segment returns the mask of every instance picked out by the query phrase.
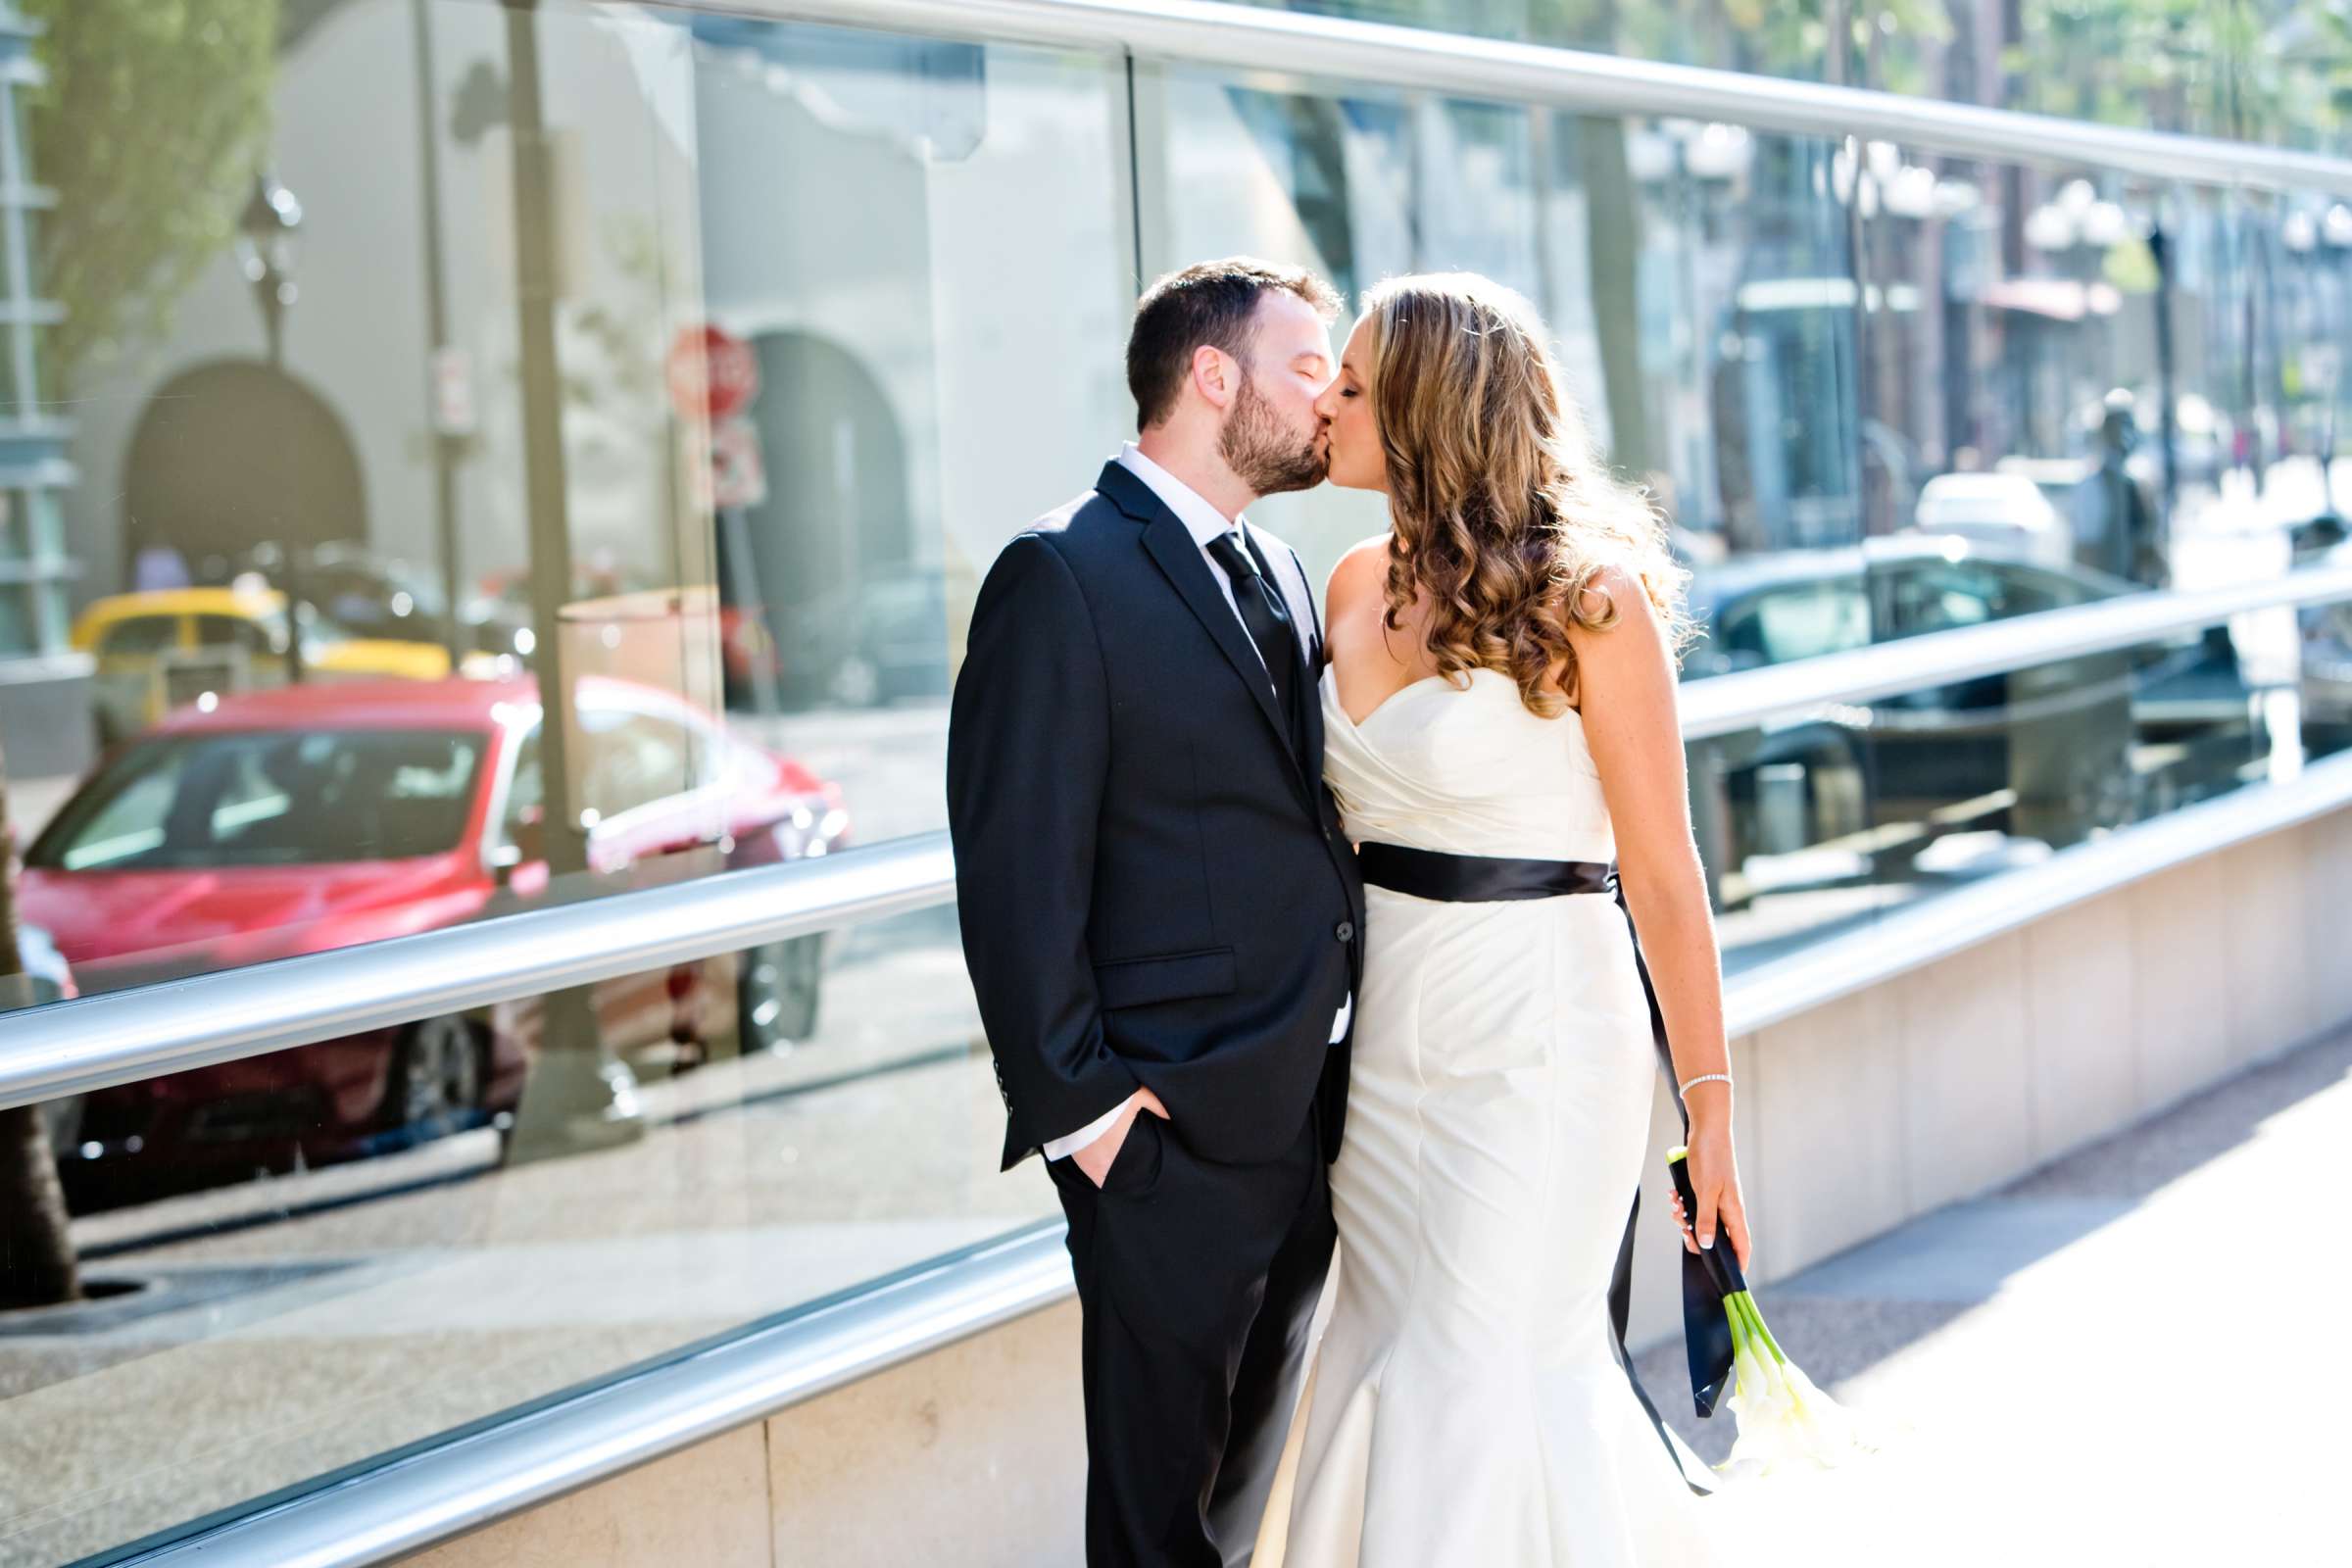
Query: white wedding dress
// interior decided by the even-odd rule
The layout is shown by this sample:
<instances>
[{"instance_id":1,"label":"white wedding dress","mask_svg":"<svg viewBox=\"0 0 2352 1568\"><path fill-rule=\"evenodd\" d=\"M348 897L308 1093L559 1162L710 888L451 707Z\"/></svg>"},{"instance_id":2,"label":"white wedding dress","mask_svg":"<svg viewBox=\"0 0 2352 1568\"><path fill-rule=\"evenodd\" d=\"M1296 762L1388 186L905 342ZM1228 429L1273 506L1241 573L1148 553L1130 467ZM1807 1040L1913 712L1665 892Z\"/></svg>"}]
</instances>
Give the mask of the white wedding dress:
<instances>
[{"instance_id":1,"label":"white wedding dress","mask_svg":"<svg viewBox=\"0 0 2352 1568\"><path fill-rule=\"evenodd\" d=\"M1643 1157L1658 1068L1626 914L1602 894L1481 904L1432 902L1371 887L1346 1136L1330 1179L1341 1243L1334 1298L1255 1557L1256 1568L1688 1568L1714 1560L1709 1503L1685 1481L1708 1472L1649 1419L1615 1354L1605 1297ZM1462 688L1438 677L1404 688L1356 724L1325 676L1326 768L1352 839L1467 856L1612 861L1613 829L1578 715L1546 720L1527 710L1509 677L1481 669Z\"/></svg>"}]
</instances>

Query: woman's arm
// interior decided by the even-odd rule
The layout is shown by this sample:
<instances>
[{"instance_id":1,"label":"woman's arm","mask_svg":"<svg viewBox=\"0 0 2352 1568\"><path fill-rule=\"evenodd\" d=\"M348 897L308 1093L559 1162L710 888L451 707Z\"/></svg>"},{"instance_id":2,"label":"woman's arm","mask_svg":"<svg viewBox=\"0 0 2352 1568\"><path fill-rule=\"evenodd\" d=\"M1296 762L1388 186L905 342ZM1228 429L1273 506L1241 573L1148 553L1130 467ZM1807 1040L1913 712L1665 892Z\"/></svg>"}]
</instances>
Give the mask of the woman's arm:
<instances>
[{"instance_id":1,"label":"woman's arm","mask_svg":"<svg viewBox=\"0 0 2352 1568\"><path fill-rule=\"evenodd\" d=\"M1719 961L1704 877L1691 830L1673 662L1658 615L1639 582L1619 567L1604 568L1586 592L1605 594L1618 608L1618 622L1603 632L1572 623L1568 637L1576 658L1576 698L1615 830L1621 883L1663 1015L1676 1080L1729 1071ZM1744 1267L1750 1241L1731 1139L1732 1085L1709 1081L1688 1094L1690 1168L1697 1202L1696 1246L1712 1246L1719 1222Z\"/></svg>"}]
</instances>

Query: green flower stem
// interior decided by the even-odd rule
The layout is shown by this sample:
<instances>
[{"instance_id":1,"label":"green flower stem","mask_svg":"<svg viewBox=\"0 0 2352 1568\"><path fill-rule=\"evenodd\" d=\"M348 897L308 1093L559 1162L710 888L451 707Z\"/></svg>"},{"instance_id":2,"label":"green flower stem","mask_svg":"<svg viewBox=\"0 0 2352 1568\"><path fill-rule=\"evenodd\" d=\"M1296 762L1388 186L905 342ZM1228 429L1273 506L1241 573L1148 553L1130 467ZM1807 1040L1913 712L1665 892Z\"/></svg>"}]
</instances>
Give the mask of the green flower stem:
<instances>
[{"instance_id":1,"label":"green flower stem","mask_svg":"<svg viewBox=\"0 0 2352 1568\"><path fill-rule=\"evenodd\" d=\"M1750 1292L1740 1292L1726 1298L1727 1307L1736 1303L1739 1311L1745 1319L1749 1333L1774 1361L1786 1365L1788 1359L1765 1324Z\"/></svg>"},{"instance_id":2,"label":"green flower stem","mask_svg":"<svg viewBox=\"0 0 2352 1568\"><path fill-rule=\"evenodd\" d=\"M1753 1328L1776 1362L1786 1365L1788 1360L1763 1319L1759 1305L1749 1294L1743 1297L1745 1310L1750 1317Z\"/></svg>"},{"instance_id":3,"label":"green flower stem","mask_svg":"<svg viewBox=\"0 0 2352 1568\"><path fill-rule=\"evenodd\" d=\"M1723 1298L1725 1308L1734 1327L1736 1343L1760 1358L1768 1354L1756 1334L1752 1320L1743 1305L1742 1293L1730 1293Z\"/></svg>"}]
</instances>

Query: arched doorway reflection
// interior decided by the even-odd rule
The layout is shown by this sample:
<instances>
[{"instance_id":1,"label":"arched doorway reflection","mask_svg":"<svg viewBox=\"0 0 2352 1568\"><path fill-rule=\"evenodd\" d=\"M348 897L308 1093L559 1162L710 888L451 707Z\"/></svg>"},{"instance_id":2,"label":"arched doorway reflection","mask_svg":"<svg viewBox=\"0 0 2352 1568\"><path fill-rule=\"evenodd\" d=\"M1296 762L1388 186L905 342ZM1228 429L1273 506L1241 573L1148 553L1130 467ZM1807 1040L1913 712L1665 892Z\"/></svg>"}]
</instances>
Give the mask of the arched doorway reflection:
<instances>
[{"instance_id":1,"label":"arched doorway reflection","mask_svg":"<svg viewBox=\"0 0 2352 1568\"><path fill-rule=\"evenodd\" d=\"M216 361L181 371L160 387L147 402L129 445L122 478L123 537L132 559L152 547L175 551L198 578L216 574L264 542L298 551L332 541L363 541L368 536L365 490L357 452L341 417L318 395L283 370L253 361Z\"/></svg>"},{"instance_id":2,"label":"arched doorway reflection","mask_svg":"<svg viewBox=\"0 0 2352 1568\"><path fill-rule=\"evenodd\" d=\"M754 338L762 387L749 412L760 438L767 496L746 515L755 578L780 648L782 695L789 706L884 701L930 687L925 651L892 629L908 618L901 602L923 591L915 561L906 439L898 416L878 379L855 354L835 341L788 329ZM944 635L937 658L944 680Z\"/></svg>"}]
</instances>

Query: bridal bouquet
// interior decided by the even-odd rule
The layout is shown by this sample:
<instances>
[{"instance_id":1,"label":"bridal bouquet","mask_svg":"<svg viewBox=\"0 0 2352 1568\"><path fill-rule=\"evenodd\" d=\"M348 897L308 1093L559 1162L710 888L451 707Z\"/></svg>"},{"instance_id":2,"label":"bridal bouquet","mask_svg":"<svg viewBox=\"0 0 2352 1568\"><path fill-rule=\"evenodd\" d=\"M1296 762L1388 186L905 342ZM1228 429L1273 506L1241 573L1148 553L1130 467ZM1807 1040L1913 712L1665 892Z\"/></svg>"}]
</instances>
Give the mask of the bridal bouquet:
<instances>
[{"instance_id":1,"label":"bridal bouquet","mask_svg":"<svg viewBox=\"0 0 2352 1568\"><path fill-rule=\"evenodd\" d=\"M1766 1325L1727 1237L1723 1245L1701 1250L1700 1257L1723 1301L1733 1343L1735 1391L1729 1403L1738 1420L1738 1438L1721 1471L1761 1475L1800 1465L1829 1469L1878 1447L1859 1420L1819 1390L1784 1352ZM1686 1214L1695 1219L1697 1209L1687 1167L1687 1148L1669 1151L1669 1170Z\"/></svg>"}]
</instances>

